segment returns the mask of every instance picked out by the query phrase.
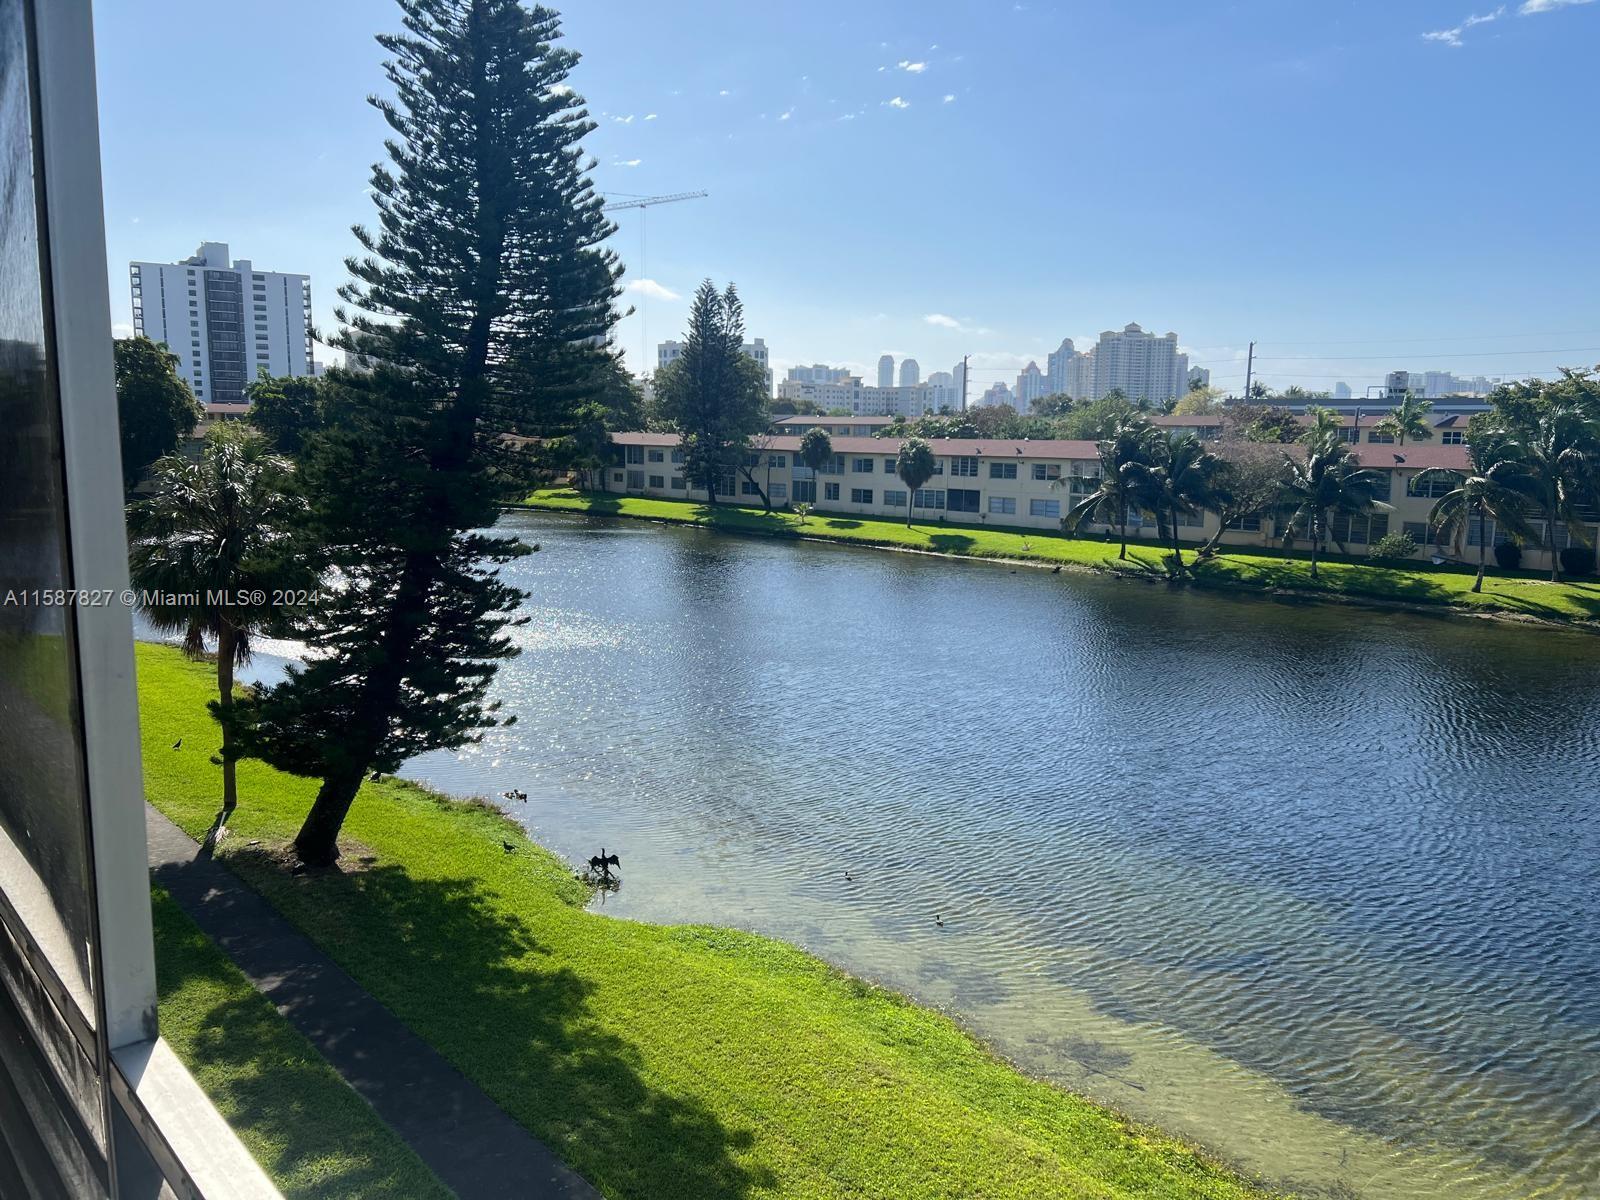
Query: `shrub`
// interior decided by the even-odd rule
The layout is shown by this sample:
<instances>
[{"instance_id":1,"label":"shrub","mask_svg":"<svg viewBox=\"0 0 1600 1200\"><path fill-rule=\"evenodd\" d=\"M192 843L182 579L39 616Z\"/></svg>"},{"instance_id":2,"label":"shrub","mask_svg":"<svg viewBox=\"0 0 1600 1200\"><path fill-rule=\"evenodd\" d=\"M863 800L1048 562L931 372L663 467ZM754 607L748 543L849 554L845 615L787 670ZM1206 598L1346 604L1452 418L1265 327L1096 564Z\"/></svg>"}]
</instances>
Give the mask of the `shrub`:
<instances>
[{"instance_id":1,"label":"shrub","mask_svg":"<svg viewBox=\"0 0 1600 1200\"><path fill-rule=\"evenodd\" d=\"M1370 557L1374 559L1406 559L1412 557L1417 551L1418 547L1416 541L1408 532L1388 533L1371 547Z\"/></svg>"},{"instance_id":2,"label":"shrub","mask_svg":"<svg viewBox=\"0 0 1600 1200\"><path fill-rule=\"evenodd\" d=\"M1496 544L1493 551L1495 559L1500 568L1504 570L1515 570L1519 568L1522 560L1522 546L1514 541Z\"/></svg>"},{"instance_id":3,"label":"shrub","mask_svg":"<svg viewBox=\"0 0 1600 1200\"><path fill-rule=\"evenodd\" d=\"M1596 554L1593 548L1579 545L1560 550L1560 562L1563 573L1569 576L1586 576L1594 573L1596 565Z\"/></svg>"}]
</instances>

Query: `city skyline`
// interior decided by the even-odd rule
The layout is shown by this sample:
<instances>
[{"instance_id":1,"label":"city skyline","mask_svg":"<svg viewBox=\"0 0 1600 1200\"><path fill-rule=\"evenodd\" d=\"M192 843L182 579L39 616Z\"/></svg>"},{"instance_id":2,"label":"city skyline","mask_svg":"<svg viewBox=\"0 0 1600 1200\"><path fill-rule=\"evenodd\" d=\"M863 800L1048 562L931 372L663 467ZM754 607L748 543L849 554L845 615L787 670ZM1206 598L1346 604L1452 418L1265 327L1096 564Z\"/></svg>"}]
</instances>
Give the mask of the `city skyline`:
<instances>
[{"instance_id":1,"label":"city skyline","mask_svg":"<svg viewBox=\"0 0 1600 1200\"><path fill-rule=\"evenodd\" d=\"M599 126L588 140L597 188L614 197L704 189L707 199L617 215L627 303L642 310L618 323L616 338L634 371L662 338L682 336L689 297L702 277L737 283L781 379L788 366L823 360L869 377L880 354L944 365L971 353L973 395L1048 358L1064 334L1083 344L1129 321L1184 332L1179 348L1225 392L1242 388L1247 343L1257 342L1257 379L1325 391L1343 380L1359 395L1396 368L1504 378L1600 360L1600 305L1570 266L1597 249L1586 206L1600 167L1571 154L1559 113L1581 111L1587 54L1600 30L1600 5L1513 5L1502 18L1469 24L1460 4L1431 0L1399 11L1371 2L1296 13L1256 0L1211 13L1168 2L1133 13L1108 4L1028 6L977 22L968 3L884 4L868 12L824 2L803 19L703 2L688 21L637 2L564 12L566 43L585 56L571 79ZM97 38L124 49L99 67L114 323L132 327L122 271L130 260L175 262L201 238L232 242L255 261L311 275L316 324L328 334L351 224L372 222L366 179L385 130L363 97L385 90L372 31L397 25L391 0L358 0L328 9L293 0L271 12L175 0L160 27L128 0L97 6ZM1514 138L1524 160L1562 163L1560 187L1463 188L1447 182L1491 140ZM250 129L250 159L232 171L173 172L169 154L150 154L142 130L181 112L188 144L225 145ZM836 173L863 182L886 160L921 161L953 186L930 189L852 187L836 205L773 180ZM1100 46L1068 74L996 71L1018 44ZM184 73L152 71L176 26L196 45L250 45L250 55L187 55ZM1066 136L1095 162L1101 181L1089 187L1067 157L1038 152ZM1129 70L1124 49L1138 37L1162 71ZM1371 185L1398 160L1407 164L1407 188ZM1027 184L992 185L1028 161ZM211 90L232 97L228 107L194 103ZM1164 152L1126 134L1146 127Z\"/></svg>"}]
</instances>

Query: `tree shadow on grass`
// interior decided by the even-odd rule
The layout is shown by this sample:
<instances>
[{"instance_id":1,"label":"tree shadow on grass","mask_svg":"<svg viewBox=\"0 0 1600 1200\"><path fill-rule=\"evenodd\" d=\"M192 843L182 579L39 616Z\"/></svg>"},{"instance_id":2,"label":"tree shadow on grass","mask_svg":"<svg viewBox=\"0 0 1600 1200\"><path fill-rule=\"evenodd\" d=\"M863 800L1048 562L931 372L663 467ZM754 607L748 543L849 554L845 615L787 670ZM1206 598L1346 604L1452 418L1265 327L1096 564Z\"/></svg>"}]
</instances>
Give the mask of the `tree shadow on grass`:
<instances>
[{"instance_id":1,"label":"tree shadow on grass","mask_svg":"<svg viewBox=\"0 0 1600 1200\"><path fill-rule=\"evenodd\" d=\"M837 518L830 518L824 522L827 527L833 529L858 529L863 528L863 522L856 520Z\"/></svg>"},{"instance_id":2,"label":"tree shadow on grass","mask_svg":"<svg viewBox=\"0 0 1600 1200\"><path fill-rule=\"evenodd\" d=\"M292 876L266 854L240 852L229 862L367 989L575 1169L611 1197L736 1200L772 1183L768 1173L735 1161L755 1141L750 1129L730 1129L698 1100L657 1090L644 1079L638 1047L605 1026L594 1012L605 977L588 978L557 962L524 920L507 912L477 879L418 880L397 864Z\"/></svg>"},{"instance_id":3,"label":"tree shadow on grass","mask_svg":"<svg viewBox=\"0 0 1600 1200\"><path fill-rule=\"evenodd\" d=\"M969 553L975 544L975 540L972 536L961 534L943 532L928 534L929 544L933 549L942 553L955 554L964 554Z\"/></svg>"}]
</instances>

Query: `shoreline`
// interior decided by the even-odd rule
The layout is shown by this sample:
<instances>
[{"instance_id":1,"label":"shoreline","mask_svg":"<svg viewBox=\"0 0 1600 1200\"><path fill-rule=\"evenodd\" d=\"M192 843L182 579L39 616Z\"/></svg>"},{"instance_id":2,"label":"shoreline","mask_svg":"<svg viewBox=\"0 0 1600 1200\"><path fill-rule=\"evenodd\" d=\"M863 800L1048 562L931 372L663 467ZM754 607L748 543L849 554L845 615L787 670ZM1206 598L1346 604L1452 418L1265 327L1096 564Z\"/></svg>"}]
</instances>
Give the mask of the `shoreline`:
<instances>
[{"instance_id":1,"label":"shoreline","mask_svg":"<svg viewBox=\"0 0 1600 1200\"><path fill-rule=\"evenodd\" d=\"M722 535L813 543L924 556L939 559L1105 577L1123 581L1186 587L1284 602L1328 604L1439 617L1462 618L1594 635L1600 634L1600 584L1592 584L1594 616L1566 616L1516 610L1495 604L1493 592L1485 591L1486 601L1413 600L1326 587L1299 587L1223 576L1210 569L1229 559L1260 561L1270 565L1305 566L1304 558L1224 550L1201 563L1189 559L1190 576L1177 582L1145 557L1130 557L1126 565L1112 555L1091 562L1036 554L978 554L900 544L863 537L805 531L797 525L769 529L721 523L706 517L647 511L628 511L622 505L629 500L703 511L699 503L560 490L558 500L544 492L500 506L502 512L534 512L690 527ZM1051 532L1023 534L974 526L940 525L937 535L996 534L1051 543L1116 547L1116 543L1090 539L1069 539ZM1322 559L1324 570L1346 567L1394 572L1396 582L1433 577L1472 578L1473 570L1421 572L1399 567L1375 566L1340 558ZM1486 590L1493 581L1572 589L1586 585L1554 584L1525 575L1490 575L1485 578ZM721 506L718 513L750 514L768 520L791 520L789 513ZM1168 556L1168 549L1153 542L1129 540L1130 556L1138 550L1154 551L1159 559ZM899 529L899 524L845 516L853 526L884 525ZM596 511L592 506L595 499L617 506L613 511ZM809 520L822 521L839 515L812 511Z\"/></svg>"},{"instance_id":2,"label":"shoreline","mask_svg":"<svg viewBox=\"0 0 1600 1200\"><path fill-rule=\"evenodd\" d=\"M724 1194L680 1157L705 1151L691 1146L657 1151L665 1161L649 1162L652 1138L635 1143L582 1134L593 1122L562 1108L590 1104L586 1080L539 1079L541 1064L504 1053L526 1027L522 1014L552 956L560 975L585 973L584 994L622 988L631 995L621 1012L634 1056L690 1073L672 1089L727 1089L725 1122L746 1121L746 1112L791 1108L789 1131L760 1124L749 1151L804 1159L787 1185L805 1192L826 1146L855 1132L863 1145L894 1144L903 1174L859 1194L932 1197L986 1178L1033 1195L1032 1187L1100 1186L1108 1196L1145 1194L1119 1185L1135 1176L1166 1195L1258 1200L1283 1194L1202 1144L1126 1115L1111 1105L1029 1072L948 1010L850 972L785 940L732 927L652 923L590 910L594 890L577 882L572 864L540 843L500 805L396 777L364 785L346 832L343 871L290 875L269 851L292 836L306 783L247 760L241 763L241 804L217 857L536 1135L566 1149L564 1157L609 1196L688 1196L662 1181L698 1178L708 1196ZM213 769L159 752L178 729L204 715L195 707L211 681L207 665L186 662L176 648L140 643L140 690L148 790L152 803L191 834L203 830L215 810ZM503 940L513 924L540 949L523 965L478 960L481 939ZM364 946L352 926L394 929L397 911L407 913L412 965L400 946ZM412 892L445 865L450 894L427 922ZM621 980L596 966L614 954L636 964ZM473 968L514 979L474 987ZM647 967L660 994L634 994ZM556 948L575 927L579 958ZM658 1046L648 1031L663 1016L671 1027ZM957 1132L965 1149L952 1164L943 1157ZM804 1079L820 1071L826 1085L819 1093ZM615 1031L588 1033L607 1045ZM716 1067L734 1074L719 1083ZM1018 1138L1031 1148L1018 1158Z\"/></svg>"}]
</instances>

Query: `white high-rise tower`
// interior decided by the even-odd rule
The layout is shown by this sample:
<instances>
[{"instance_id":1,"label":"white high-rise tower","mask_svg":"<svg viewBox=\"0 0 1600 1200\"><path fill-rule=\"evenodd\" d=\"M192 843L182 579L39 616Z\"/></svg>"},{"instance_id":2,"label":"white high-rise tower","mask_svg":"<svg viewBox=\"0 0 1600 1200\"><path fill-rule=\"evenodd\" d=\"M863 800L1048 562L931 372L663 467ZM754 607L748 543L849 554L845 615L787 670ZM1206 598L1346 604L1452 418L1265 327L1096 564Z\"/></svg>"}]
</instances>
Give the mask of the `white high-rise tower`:
<instances>
[{"instance_id":1,"label":"white high-rise tower","mask_svg":"<svg viewBox=\"0 0 1600 1200\"><path fill-rule=\"evenodd\" d=\"M895 366L893 356L889 354L885 354L880 357L878 365L878 386L882 388L889 388L895 386L895 380L894 376Z\"/></svg>"},{"instance_id":2,"label":"white high-rise tower","mask_svg":"<svg viewBox=\"0 0 1600 1200\"><path fill-rule=\"evenodd\" d=\"M920 380L920 366L915 358L907 358L901 361L899 372L899 384L902 388L919 386Z\"/></svg>"}]
</instances>

